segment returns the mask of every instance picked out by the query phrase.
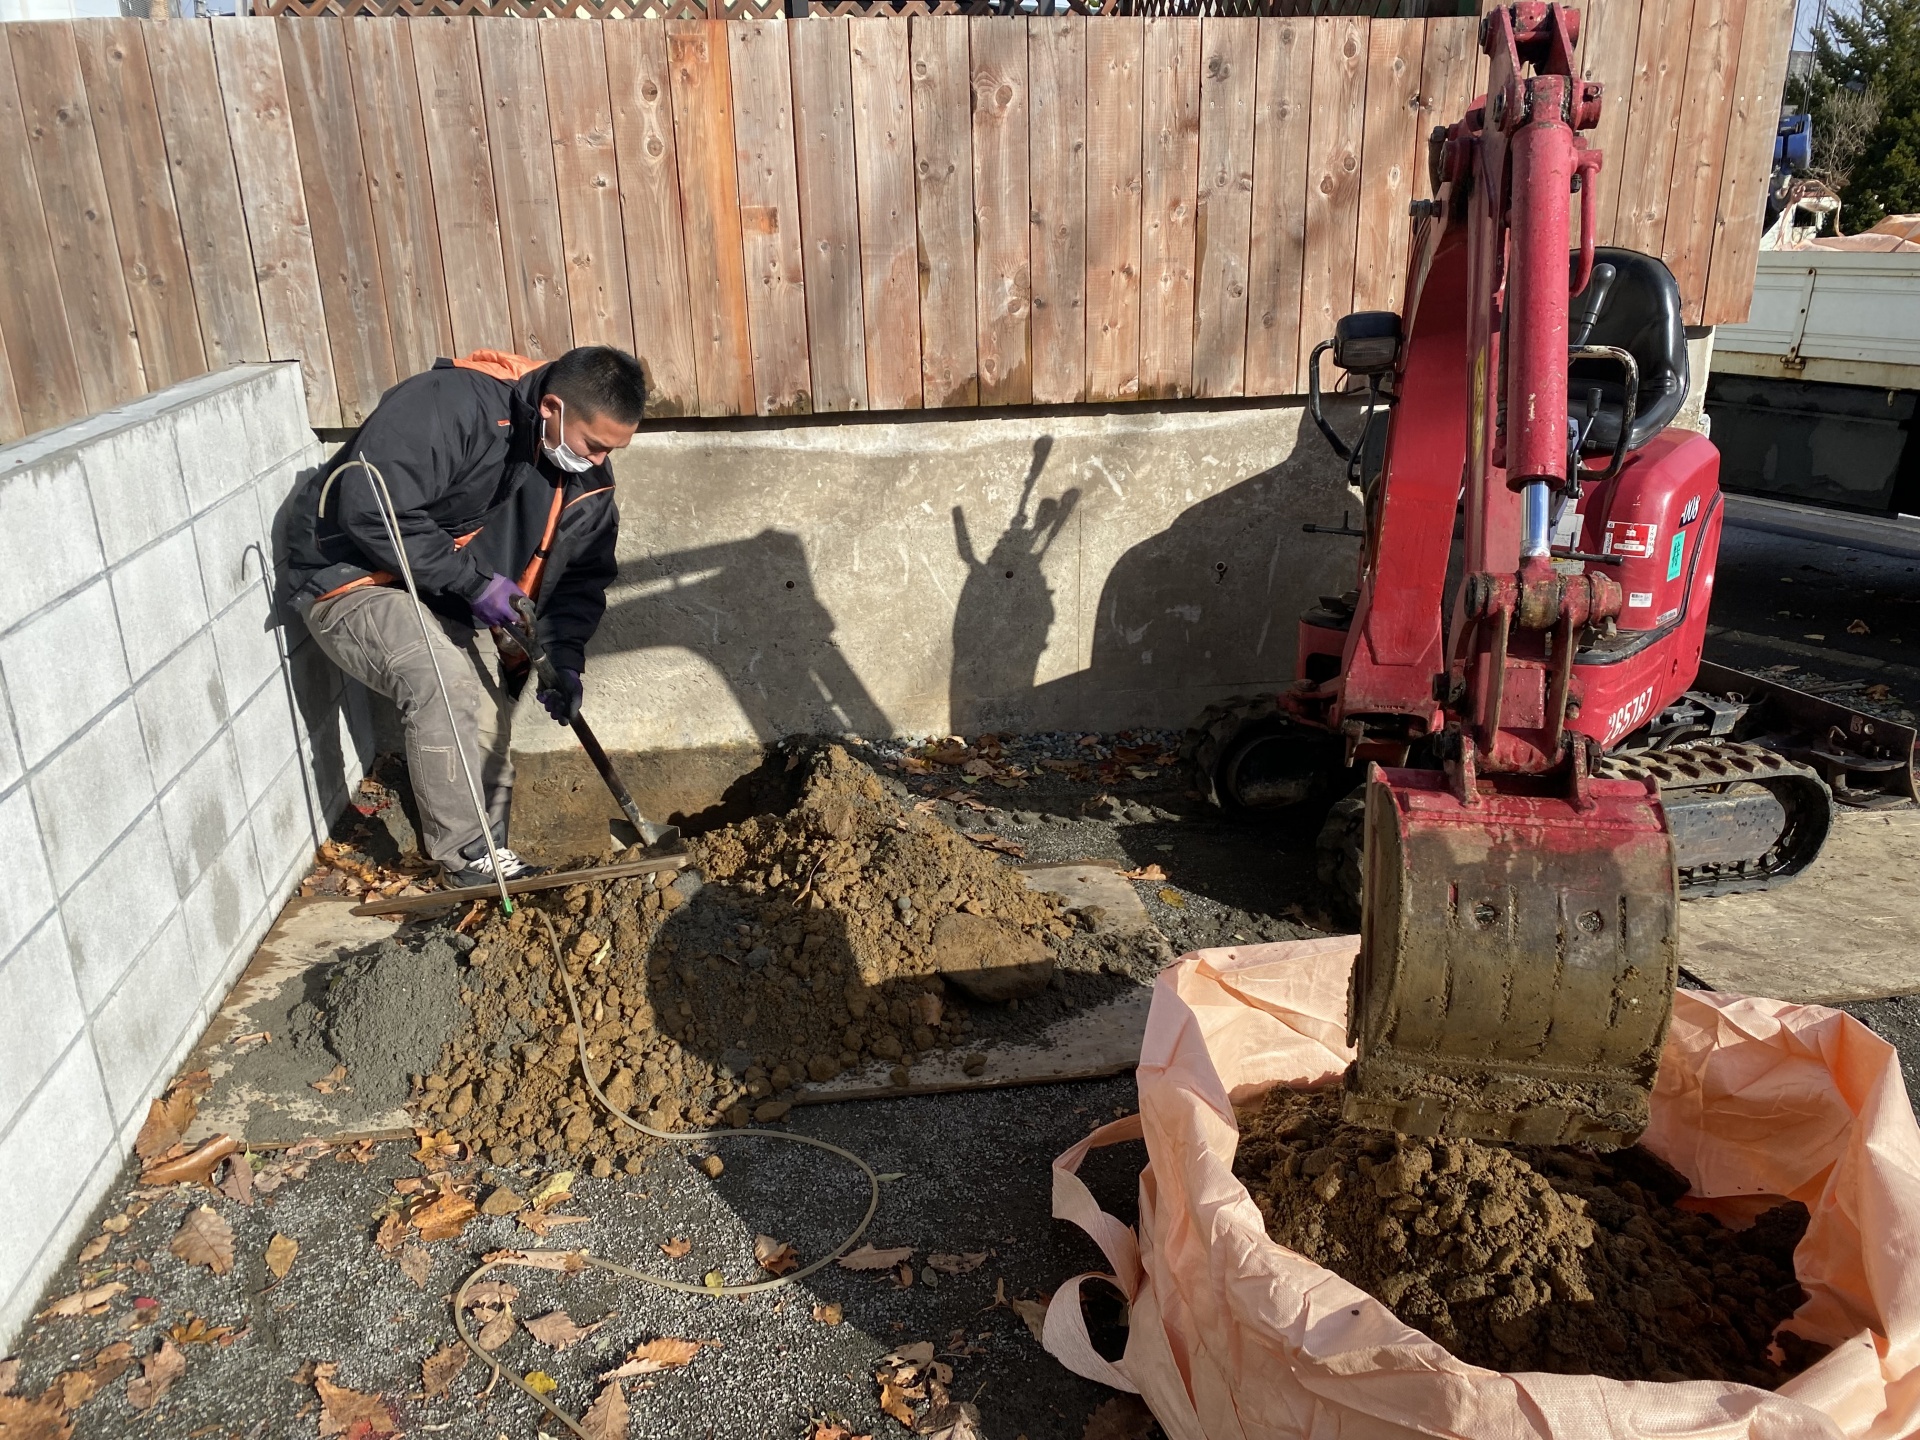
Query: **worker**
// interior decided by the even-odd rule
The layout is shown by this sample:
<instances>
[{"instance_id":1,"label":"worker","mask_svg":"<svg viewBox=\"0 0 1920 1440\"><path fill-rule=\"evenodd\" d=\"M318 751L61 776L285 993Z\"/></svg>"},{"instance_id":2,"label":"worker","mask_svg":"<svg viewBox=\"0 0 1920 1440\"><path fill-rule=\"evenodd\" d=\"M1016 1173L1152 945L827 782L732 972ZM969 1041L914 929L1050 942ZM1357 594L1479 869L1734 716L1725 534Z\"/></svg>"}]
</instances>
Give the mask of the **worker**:
<instances>
[{"instance_id":1,"label":"worker","mask_svg":"<svg viewBox=\"0 0 1920 1440\"><path fill-rule=\"evenodd\" d=\"M503 664L495 627L521 624L515 602L530 596L536 605L538 638L557 672L557 686L537 688L539 702L558 723L570 724L582 705L585 649L605 610L607 587L616 574L617 517L609 457L630 442L643 413L646 383L638 360L617 348L576 347L547 365L493 350L437 363L389 390L363 424L296 495L290 516L288 569L292 598L319 647L342 671L398 706L424 852L443 868L449 886L487 885L536 872L506 847L512 788L511 716L525 678L525 662ZM406 591L378 482L384 481L426 617L426 637ZM489 824L482 827L471 786L478 786Z\"/></svg>"}]
</instances>

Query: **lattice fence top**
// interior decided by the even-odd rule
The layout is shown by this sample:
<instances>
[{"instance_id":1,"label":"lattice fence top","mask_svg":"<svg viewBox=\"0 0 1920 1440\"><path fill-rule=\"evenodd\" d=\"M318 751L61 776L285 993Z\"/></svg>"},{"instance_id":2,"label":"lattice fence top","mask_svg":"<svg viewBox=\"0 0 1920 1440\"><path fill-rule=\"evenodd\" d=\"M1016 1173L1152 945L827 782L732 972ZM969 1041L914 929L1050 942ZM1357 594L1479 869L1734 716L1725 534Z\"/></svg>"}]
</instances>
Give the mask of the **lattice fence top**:
<instances>
[{"instance_id":1,"label":"lattice fence top","mask_svg":"<svg viewBox=\"0 0 1920 1440\"><path fill-rule=\"evenodd\" d=\"M1327 15L1429 18L1478 14L1477 0L1271 0L843 0L841 0L250 0L252 13L260 16L581 18L586 19L757 19L858 16L1027 16L1050 13L1122 16L1302 16Z\"/></svg>"}]
</instances>

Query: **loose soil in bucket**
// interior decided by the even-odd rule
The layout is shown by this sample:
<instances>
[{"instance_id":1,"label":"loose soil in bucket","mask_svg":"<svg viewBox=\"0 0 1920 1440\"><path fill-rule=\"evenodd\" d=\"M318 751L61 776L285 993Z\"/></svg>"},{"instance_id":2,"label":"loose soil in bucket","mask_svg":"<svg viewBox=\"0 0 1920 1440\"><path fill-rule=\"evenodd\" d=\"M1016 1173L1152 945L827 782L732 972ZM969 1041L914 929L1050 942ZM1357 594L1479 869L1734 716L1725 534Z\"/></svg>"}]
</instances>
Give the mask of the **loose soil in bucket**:
<instances>
[{"instance_id":1,"label":"loose soil in bucket","mask_svg":"<svg viewBox=\"0 0 1920 1440\"><path fill-rule=\"evenodd\" d=\"M1772 1333L1805 1299L1791 1262L1809 1217L1797 1201L1774 1208L1743 1231L1673 1204L1689 1189L1687 1180L1639 1146L1603 1155L1572 1147L1525 1147L1414 1139L1351 1126L1339 1119L1339 1093L1280 1090L1241 1111L1235 1171L1252 1193L1273 1239L1366 1290L1461 1359L1490 1369L1599 1375L1626 1380L1727 1380L1773 1389L1825 1352L1788 1332Z\"/></svg>"},{"instance_id":2,"label":"loose soil in bucket","mask_svg":"<svg viewBox=\"0 0 1920 1440\"><path fill-rule=\"evenodd\" d=\"M1060 896L1031 891L1016 871L960 835L836 745L794 755L797 800L786 813L753 817L692 840L692 865L677 877L637 877L528 895L512 917L487 919L476 932L462 991L470 1018L415 1096L420 1122L478 1145L496 1165L539 1158L585 1162L597 1175L639 1166L646 1139L611 1119L587 1091L574 1033L541 912L552 922L579 998L593 1073L613 1104L660 1130L775 1121L785 1114L792 1085L880 1061L904 1085L919 1055L1032 1031L1149 978L1158 960L1152 936L1094 936L1096 917L1065 908Z\"/></svg>"}]
</instances>

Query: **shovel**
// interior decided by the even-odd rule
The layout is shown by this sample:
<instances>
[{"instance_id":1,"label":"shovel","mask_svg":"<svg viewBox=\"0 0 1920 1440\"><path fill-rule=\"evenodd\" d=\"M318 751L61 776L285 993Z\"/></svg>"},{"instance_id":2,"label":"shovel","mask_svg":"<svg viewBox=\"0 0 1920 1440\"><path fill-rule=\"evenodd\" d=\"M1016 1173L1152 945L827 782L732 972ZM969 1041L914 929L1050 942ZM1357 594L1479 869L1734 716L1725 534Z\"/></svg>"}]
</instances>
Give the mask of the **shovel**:
<instances>
[{"instance_id":1,"label":"shovel","mask_svg":"<svg viewBox=\"0 0 1920 1440\"><path fill-rule=\"evenodd\" d=\"M639 841L650 851L659 852L679 847L682 837L678 826L657 824L644 817L613 767L610 758L583 717L576 713L571 722L573 732L590 760L610 791ZM533 668L541 686L556 690L562 689L555 669L538 641L533 601L522 597L514 603L525 627L501 626L511 648L516 649Z\"/></svg>"}]
</instances>

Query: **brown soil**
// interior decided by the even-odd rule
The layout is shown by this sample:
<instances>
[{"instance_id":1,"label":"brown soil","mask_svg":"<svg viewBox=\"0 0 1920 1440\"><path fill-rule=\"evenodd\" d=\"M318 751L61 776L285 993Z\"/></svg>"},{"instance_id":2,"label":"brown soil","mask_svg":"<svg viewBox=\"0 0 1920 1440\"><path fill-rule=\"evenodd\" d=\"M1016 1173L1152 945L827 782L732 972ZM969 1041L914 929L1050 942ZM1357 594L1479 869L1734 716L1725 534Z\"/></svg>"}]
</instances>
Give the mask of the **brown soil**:
<instances>
[{"instance_id":1,"label":"brown soil","mask_svg":"<svg viewBox=\"0 0 1920 1440\"><path fill-rule=\"evenodd\" d=\"M958 986L976 987L982 930L998 932L1009 964L987 986L1001 1000L1037 979L1045 994L1029 1011L1090 986L1138 983L1102 975L1103 953L1084 932L1091 919L1063 909L1059 896L1030 892L1017 873L931 815L905 807L869 768L835 745L793 762L809 766L790 812L748 819L691 841L694 866L666 885L644 876L529 896L512 918L487 920L477 933L464 993L473 1022L452 1044L414 1102L422 1122L480 1144L496 1164L562 1154L586 1159L598 1174L637 1160L645 1141L601 1112L580 1078L575 1036L537 908L552 919L583 1009L596 1076L614 1103L663 1130L779 1118L782 1094L801 1079L827 1080L849 1067L882 1061L903 1085L920 1053L966 1044L976 1021L1010 1005L969 1006ZM1110 956L1104 969L1131 973L1130 956ZM965 945L954 942L954 917L965 917ZM1049 974L1049 956L1068 972Z\"/></svg>"},{"instance_id":2,"label":"brown soil","mask_svg":"<svg viewBox=\"0 0 1920 1440\"><path fill-rule=\"evenodd\" d=\"M1672 1204L1688 1189L1687 1181L1640 1147L1599 1155L1583 1149L1419 1140L1353 1127L1339 1120L1339 1093L1280 1090L1242 1111L1235 1172L1250 1189L1273 1239L1360 1286L1464 1361L1496 1370L1592 1374L1635 1380L1725 1379L1773 1389L1825 1352L1783 1331L1784 1365L1768 1358L1773 1330L1805 1300L1791 1258L1809 1217L1797 1202L1776 1207L1743 1232Z\"/></svg>"}]
</instances>

